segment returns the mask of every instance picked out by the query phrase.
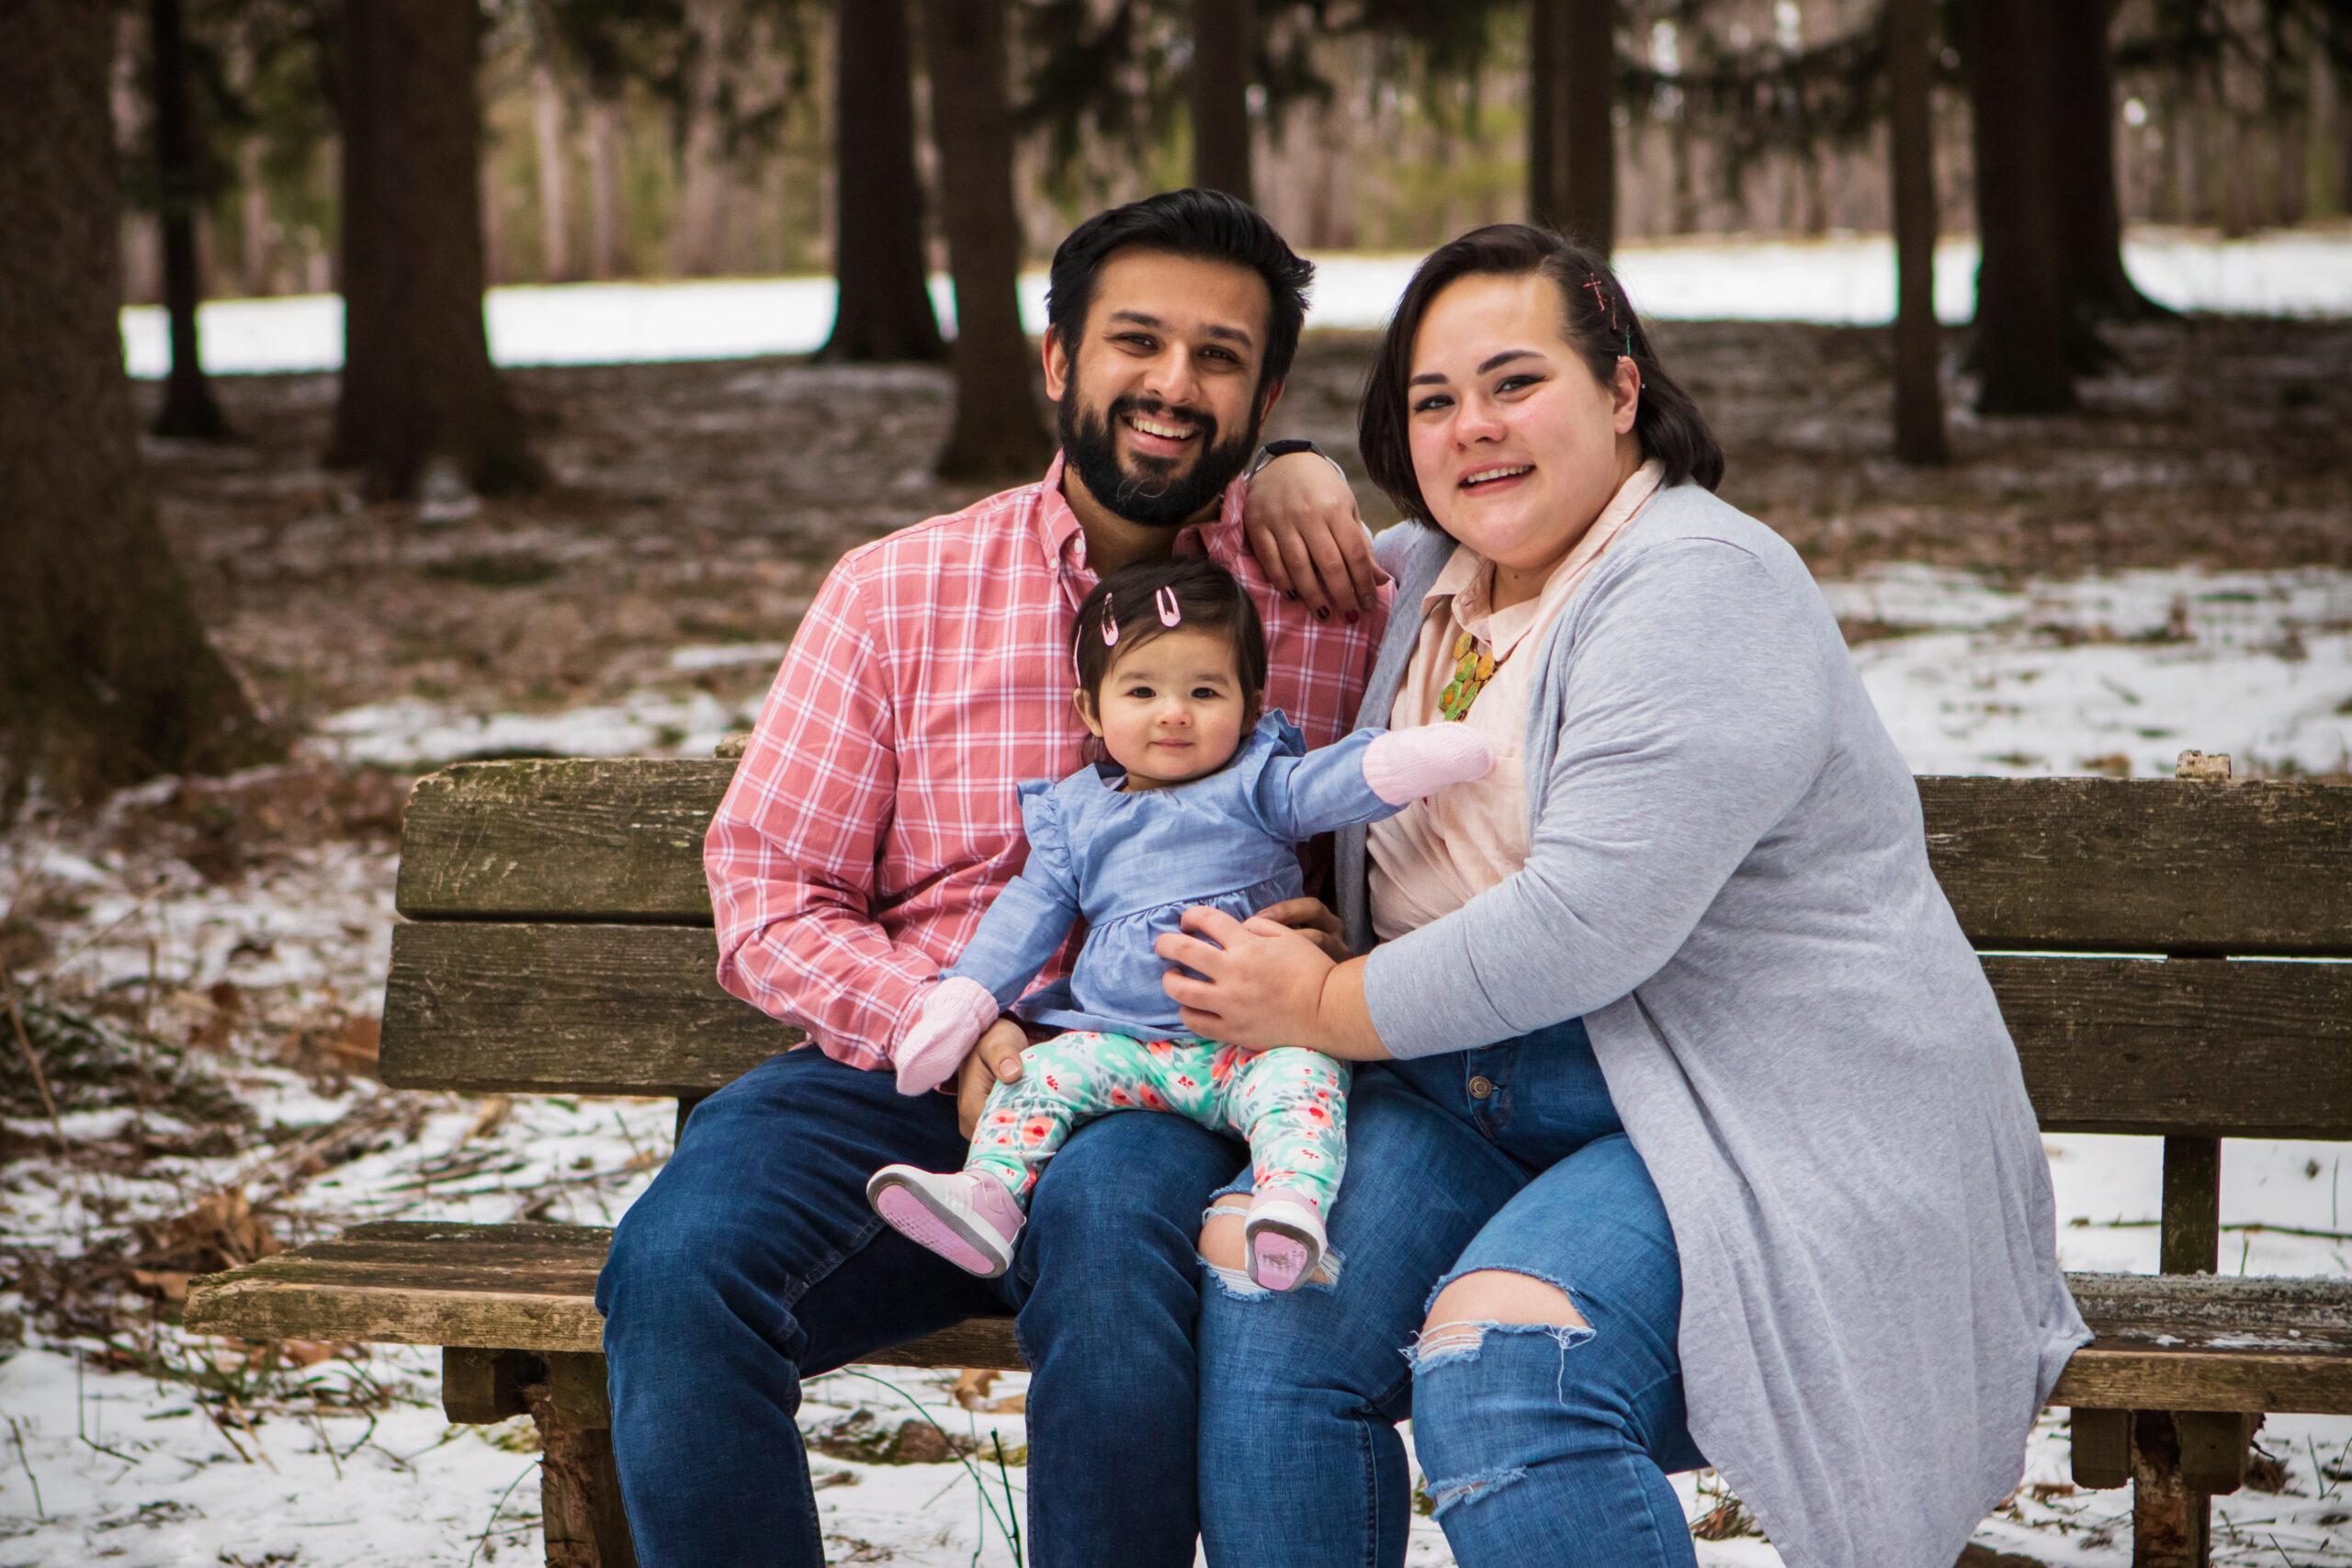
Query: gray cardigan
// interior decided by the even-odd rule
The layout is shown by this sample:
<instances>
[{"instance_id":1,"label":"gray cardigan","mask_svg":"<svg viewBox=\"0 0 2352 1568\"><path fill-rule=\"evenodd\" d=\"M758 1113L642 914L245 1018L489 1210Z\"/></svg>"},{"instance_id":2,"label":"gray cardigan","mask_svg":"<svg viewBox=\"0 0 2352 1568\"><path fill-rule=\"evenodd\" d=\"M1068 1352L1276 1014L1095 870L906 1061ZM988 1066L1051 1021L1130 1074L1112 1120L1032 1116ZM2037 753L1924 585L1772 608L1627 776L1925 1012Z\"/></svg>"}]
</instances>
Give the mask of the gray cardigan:
<instances>
[{"instance_id":1,"label":"gray cardigan","mask_svg":"<svg viewBox=\"0 0 2352 1568\"><path fill-rule=\"evenodd\" d=\"M1524 869L1453 914L1372 950L1361 829L1339 844L1340 911L1358 951L1371 950L1364 987L1383 1042L1400 1058L1466 1049L1582 1015L1624 1126L1659 1188L1677 1237L1685 1285L1680 1341L1691 1434L1793 1568L1949 1568L1974 1528L2019 1482L2028 1432L2073 1349L2089 1339L2055 1263L2053 1204L2044 1154L2014 1050L1979 964L1928 868L1917 786L1860 682L1833 617L1800 558L1780 536L1696 485L1659 491L1568 603L1540 651L1525 742L1532 849ZM1419 628L1419 601L1454 546L1436 528L1410 522L1381 536L1380 558L1397 581L1396 611L1367 687L1361 720L1385 725Z\"/></svg>"}]
</instances>

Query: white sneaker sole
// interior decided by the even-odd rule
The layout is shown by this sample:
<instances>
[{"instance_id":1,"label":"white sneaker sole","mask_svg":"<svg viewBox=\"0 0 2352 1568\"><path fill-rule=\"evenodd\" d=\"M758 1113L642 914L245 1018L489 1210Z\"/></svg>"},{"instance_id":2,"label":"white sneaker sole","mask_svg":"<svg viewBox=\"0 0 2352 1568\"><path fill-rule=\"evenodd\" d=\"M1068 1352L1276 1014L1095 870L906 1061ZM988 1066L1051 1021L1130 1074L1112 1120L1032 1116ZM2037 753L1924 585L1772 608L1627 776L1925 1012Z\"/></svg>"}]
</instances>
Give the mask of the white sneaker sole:
<instances>
[{"instance_id":1,"label":"white sneaker sole","mask_svg":"<svg viewBox=\"0 0 2352 1568\"><path fill-rule=\"evenodd\" d=\"M898 1232L970 1273L982 1278L996 1278L1005 1273L1011 1259L1011 1244L961 1205L931 1190L922 1179L931 1173L912 1173L887 1168L869 1179L865 1192L875 1211Z\"/></svg>"}]
</instances>

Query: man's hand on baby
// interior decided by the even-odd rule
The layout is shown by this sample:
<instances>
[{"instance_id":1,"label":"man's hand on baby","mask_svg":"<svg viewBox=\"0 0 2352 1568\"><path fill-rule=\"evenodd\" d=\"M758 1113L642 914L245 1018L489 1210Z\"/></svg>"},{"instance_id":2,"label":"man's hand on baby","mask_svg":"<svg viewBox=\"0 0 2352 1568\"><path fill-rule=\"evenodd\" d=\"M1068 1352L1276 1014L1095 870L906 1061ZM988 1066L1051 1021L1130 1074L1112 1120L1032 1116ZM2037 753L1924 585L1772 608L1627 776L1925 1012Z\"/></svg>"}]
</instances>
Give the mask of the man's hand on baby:
<instances>
[{"instance_id":1,"label":"man's hand on baby","mask_svg":"<svg viewBox=\"0 0 2352 1568\"><path fill-rule=\"evenodd\" d=\"M1018 1081L1023 1075L1022 1054L1027 1044L1027 1036L1016 1020L1002 1018L986 1031L963 1063L957 1079L958 1119L961 1134L967 1139L974 1134L989 1093L997 1084Z\"/></svg>"},{"instance_id":2,"label":"man's hand on baby","mask_svg":"<svg viewBox=\"0 0 2352 1568\"><path fill-rule=\"evenodd\" d=\"M965 1060L983 1033L999 1021L999 1010L992 995L976 981L965 976L951 976L933 988L893 1056L899 1091L910 1095L922 1094L945 1082Z\"/></svg>"},{"instance_id":3,"label":"man's hand on baby","mask_svg":"<svg viewBox=\"0 0 2352 1568\"><path fill-rule=\"evenodd\" d=\"M1491 772L1495 761L1489 744L1480 733L1457 721L1389 731L1374 739L1363 753L1364 780L1385 802L1400 807L1449 784L1484 778Z\"/></svg>"}]
</instances>

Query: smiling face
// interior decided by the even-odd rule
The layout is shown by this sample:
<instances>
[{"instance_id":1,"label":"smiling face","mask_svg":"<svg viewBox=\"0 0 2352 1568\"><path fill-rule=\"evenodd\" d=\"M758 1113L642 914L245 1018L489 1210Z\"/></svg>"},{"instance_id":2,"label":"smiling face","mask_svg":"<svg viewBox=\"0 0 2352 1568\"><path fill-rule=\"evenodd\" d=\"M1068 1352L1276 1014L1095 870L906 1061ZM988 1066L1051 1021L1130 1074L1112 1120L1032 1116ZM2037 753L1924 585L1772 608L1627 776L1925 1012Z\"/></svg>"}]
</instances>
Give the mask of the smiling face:
<instances>
[{"instance_id":1,"label":"smiling face","mask_svg":"<svg viewBox=\"0 0 2352 1568\"><path fill-rule=\"evenodd\" d=\"M1255 723L1262 694L1244 687L1235 649L1228 636L1210 630L1182 627L1161 633L1114 658L1096 694L1080 688L1075 694L1079 716L1127 774L1126 789L1136 792L1186 783L1213 773L1233 757L1249 728Z\"/></svg>"},{"instance_id":2,"label":"smiling face","mask_svg":"<svg viewBox=\"0 0 2352 1568\"><path fill-rule=\"evenodd\" d=\"M1496 564L1495 603L1500 606L1531 597L1595 521L1618 489L1641 465L1641 448L1633 433L1640 395L1639 374L1630 358L1617 357L1611 380L1602 381L1562 334L1563 309L1557 284L1538 273L1521 276L1471 275L1450 284L1431 301L1414 336L1407 393L1408 427L1414 473L1436 524Z\"/></svg>"},{"instance_id":3,"label":"smiling face","mask_svg":"<svg viewBox=\"0 0 2352 1568\"><path fill-rule=\"evenodd\" d=\"M1079 339L1073 346L1049 333L1045 351L1048 396L1057 401L1060 440L1070 468L1093 499L1128 522L1160 526L1181 525L1215 504L1254 450L1262 417L1281 386L1261 384L1272 301L1265 280L1251 269L1223 263L1136 248L1115 254L1102 266Z\"/></svg>"}]
</instances>

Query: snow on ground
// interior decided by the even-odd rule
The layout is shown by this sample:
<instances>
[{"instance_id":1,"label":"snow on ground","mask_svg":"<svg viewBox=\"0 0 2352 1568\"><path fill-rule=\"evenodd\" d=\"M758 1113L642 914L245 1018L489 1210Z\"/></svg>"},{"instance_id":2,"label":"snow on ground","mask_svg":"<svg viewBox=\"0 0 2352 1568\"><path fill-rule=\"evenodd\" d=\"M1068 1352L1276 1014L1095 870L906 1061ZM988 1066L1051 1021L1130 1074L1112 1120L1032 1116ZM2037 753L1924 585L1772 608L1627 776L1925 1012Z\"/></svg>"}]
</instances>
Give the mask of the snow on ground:
<instances>
[{"instance_id":1,"label":"snow on ground","mask_svg":"<svg viewBox=\"0 0 2352 1568\"><path fill-rule=\"evenodd\" d=\"M351 1348L302 1367L254 1367L247 1349L151 1327L138 1345L37 1336L0 1364L0 1564L460 1564L537 1562L536 1463L527 1424L450 1428L436 1407L437 1359L428 1348ZM2152 571L2007 585L1922 568L1893 567L1824 586L1882 714L1918 772L2163 773L2179 748L2234 751L2243 772L2341 771L2352 741L2352 573ZM221 1059L232 1086L267 1132L227 1154L159 1156L131 1172L20 1157L0 1173L0 1244L71 1252L125 1216L169 1216L223 1186L252 1191L290 1243L363 1218L549 1219L608 1224L649 1182L669 1150L673 1110L667 1101L555 1098L468 1100L345 1081L254 1048ZM189 866L97 837L0 844L0 887L36 869L81 908L58 967L85 995L140 995L176 1026L203 1022L208 997L231 981L253 1019L298 1020L380 1010L395 858L389 842L323 841L269 856L243 875L206 879ZM311 744L322 756L409 769L496 751L701 753L752 715L707 696L649 690L621 704L565 713L477 713L413 702L354 710L325 722ZM1007 1529L1026 1483L1021 1465L869 1463L854 1450L814 1459L832 1560L949 1566L1014 1562ZM2231 1142L2223 1156L2223 1272L2352 1275L2352 1197L2339 1145ZM2217 1505L2217 1562L2352 1563L2352 1419L2273 1416L2262 1442L2290 1467L2286 1494L2242 1493ZM2065 1267L2151 1271L2156 1259L2161 1147L2154 1140L2064 1135L2047 1139ZM2129 1493L2075 1494L2068 1484L2064 1412L2052 1412L2031 1439L2027 1486L1978 1532L1981 1542L2048 1563L2118 1568L2129 1561ZM1025 1443L1018 1411L967 1412L930 1373L858 1369L813 1382L802 1427L840 1440L928 1414L951 1433ZM690 646L671 653L678 674L778 657L776 646ZM1706 1568L1757 1568L1779 1558L1750 1535L1700 1543ZM365 1133L364 1152L306 1178L301 1160L327 1128ZM121 1141L132 1111L74 1111L62 1120L74 1140ZM1451 1562L1435 1522L1417 1516L1409 1562ZM1700 1477L1677 1482L1694 1519L1720 1502ZM169 784L118 798L117 816L160 807ZM39 1117L4 1124L18 1141L51 1135ZM0 1342L26 1303L0 1298ZM1010 1377L989 1397L1000 1404L1025 1385Z\"/></svg>"},{"instance_id":2,"label":"snow on ground","mask_svg":"<svg viewBox=\"0 0 2352 1568\"><path fill-rule=\"evenodd\" d=\"M826 339L834 312L834 286L829 277L786 277L707 281L503 287L489 290L485 312L493 358L503 365L582 365L811 353ZM1612 259L1637 309L1666 319L1795 321L1878 324L1893 318L1894 272L1891 240L1847 233L1815 241L1692 239L1625 246ZM2273 315L2352 314L2352 231L2293 231L2231 242L2188 231L2137 231L2125 245L2127 266L2148 295L2177 309ZM208 302L199 315L205 365L215 373L329 370L342 363L342 299L333 294ZM1419 256L1344 253L1320 255L1310 327L1376 329L1385 323ZM1936 300L1940 319L1956 325L1973 317L1977 249L1973 241L1953 241L1938 248ZM122 311L127 364L133 377L160 378L170 366L166 326L161 308L142 306ZM1032 271L1019 280L1024 324L1034 335L1045 328L1046 274ZM954 330L953 284L943 275L931 281L943 328Z\"/></svg>"}]
</instances>

